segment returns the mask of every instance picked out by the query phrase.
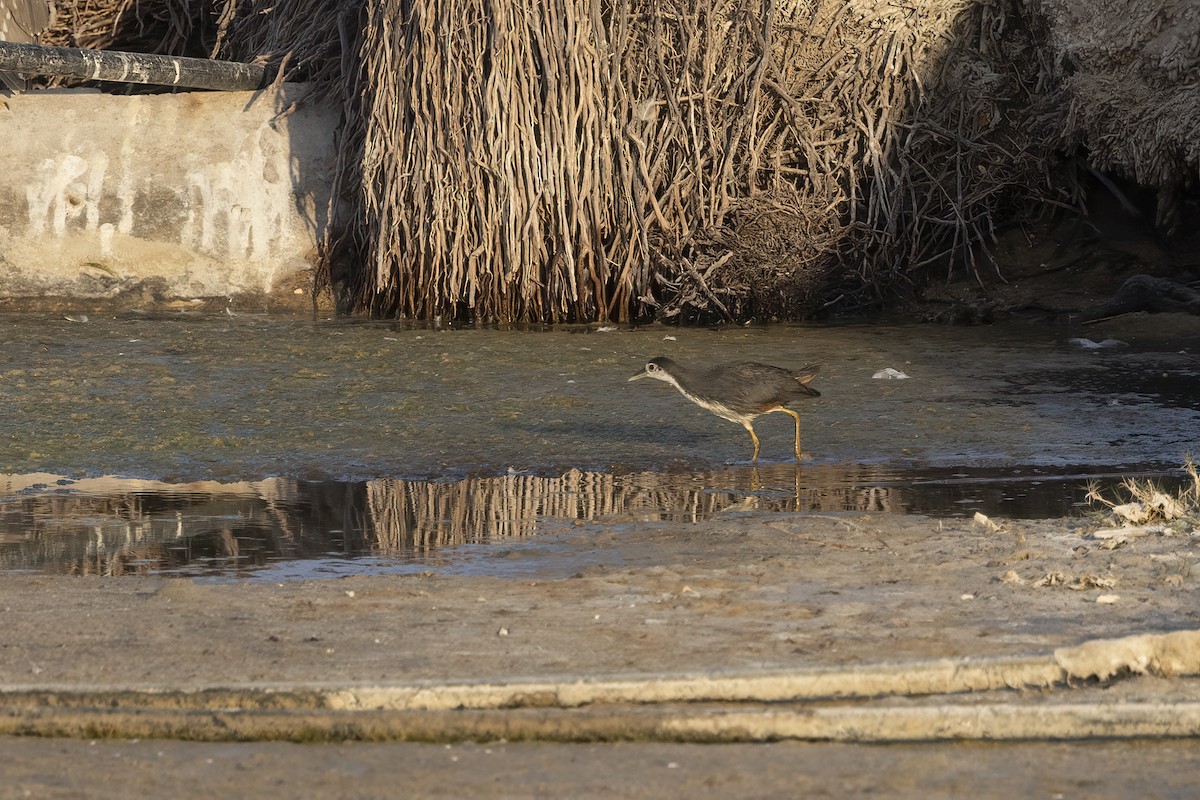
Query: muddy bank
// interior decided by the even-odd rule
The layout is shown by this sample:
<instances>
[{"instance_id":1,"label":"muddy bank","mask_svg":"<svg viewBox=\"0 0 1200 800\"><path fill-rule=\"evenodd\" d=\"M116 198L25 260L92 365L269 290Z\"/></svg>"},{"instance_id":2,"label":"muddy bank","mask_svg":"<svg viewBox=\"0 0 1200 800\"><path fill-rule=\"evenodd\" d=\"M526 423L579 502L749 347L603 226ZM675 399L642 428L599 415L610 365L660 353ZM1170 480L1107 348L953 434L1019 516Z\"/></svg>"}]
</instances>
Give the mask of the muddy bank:
<instances>
[{"instance_id":1,"label":"muddy bank","mask_svg":"<svg viewBox=\"0 0 1200 800\"><path fill-rule=\"evenodd\" d=\"M887 515L769 515L734 513L705 522L586 526L547 538L536 547L495 547L489 557L523 564L519 579L422 575L252 584L155 578L104 579L12 575L0 583L0 603L9 626L0 663L0 681L10 685L208 686L250 682L469 680L569 675L597 678L630 674L775 669L968 656L1027 655L1091 639L1200 627L1193 565L1200 533L1142 538L1115 549L1087 537L1082 523L1012 521L996 533L972 524ZM571 578L541 579L537 574L578 548L588 548L590 565Z\"/></svg>"},{"instance_id":2,"label":"muddy bank","mask_svg":"<svg viewBox=\"0 0 1200 800\"><path fill-rule=\"evenodd\" d=\"M986 658L1045 653L1092 638L1199 628L1194 573L1200 531L1140 538L1109 550L1110 540L1089 538L1090 520L1004 521L999 532L970 522L888 514L791 514L731 511L694 524L633 522L584 525L528 542L493 547L487 557L519 566L520 578L418 575L256 583L137 577L115 579L9 575L0 585L7 634L0 646L0 680L8 693L22 687L176 689L316 683L322 686L497 681L748 673L961 657ZM351 778L360 797L392 796L398 779L415 796L661 796L687 789L694 797L773 796L807 786L817 795L1000 796L1076 791L1095 797L1117 797L1152 782L1166 798L1192 792L1196 747L1182 743L858 745L787 743L768 745L605 744L573 745L506 742L494 732L483 743L291 745L281 742L207 744L148 739L113 725L77 728L77 735L134 735L134 742L0 738L7 786L49 797L77 796L96 781L129 794L183 781L193 796L248 796L267 787L293 787L311 797L342 796ZM1182 679L1122 679L986 695L928 698L969 712L989 703L1052 714L1058 702L1116 710L1197 702L1200 688ZM25 708L10 704L6 725L48 723L71 712L60 703ZM586 547L590 565L571 577L554 577L558 560ZM892 707L919 710L921 698L899 698ZM183 710L167 716L176 727L188 718ZM230 712L200 713L210 723ZM780 709L746 707L767 717Z\"/></svg>"}]
</instances>

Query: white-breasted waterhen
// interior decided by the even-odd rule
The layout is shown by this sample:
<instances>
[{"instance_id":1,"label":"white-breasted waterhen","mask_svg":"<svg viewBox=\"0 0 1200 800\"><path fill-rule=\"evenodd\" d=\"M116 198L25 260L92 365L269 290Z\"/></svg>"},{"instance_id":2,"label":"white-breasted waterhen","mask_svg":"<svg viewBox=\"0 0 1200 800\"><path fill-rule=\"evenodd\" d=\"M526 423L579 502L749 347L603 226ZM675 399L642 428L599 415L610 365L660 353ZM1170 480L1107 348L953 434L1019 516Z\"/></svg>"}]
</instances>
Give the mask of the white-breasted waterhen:
<instances>
[{"instance_id":1,"label":"white-breasted waterhen","mask_svg":"<svg viewBox=\"0 0 1200 800\"><path fill-rule=\"evenodd\" d=\"M807 364L796 371L754 362L742 362L688 370L665 356L650 359L642 371L627 380L631 381L648 377L667 382L679 390L687 399L722 418L739 423L750 433L754 444L753 460L757 461L760 447L758 438L751 424L753 419L763 414L779 411L793 416L796 428L795 453L798 462L802 457L799 413L786 407L790 401L820 396L819 392L808 385L819 367Z\"/></svg>"}]
</instances>

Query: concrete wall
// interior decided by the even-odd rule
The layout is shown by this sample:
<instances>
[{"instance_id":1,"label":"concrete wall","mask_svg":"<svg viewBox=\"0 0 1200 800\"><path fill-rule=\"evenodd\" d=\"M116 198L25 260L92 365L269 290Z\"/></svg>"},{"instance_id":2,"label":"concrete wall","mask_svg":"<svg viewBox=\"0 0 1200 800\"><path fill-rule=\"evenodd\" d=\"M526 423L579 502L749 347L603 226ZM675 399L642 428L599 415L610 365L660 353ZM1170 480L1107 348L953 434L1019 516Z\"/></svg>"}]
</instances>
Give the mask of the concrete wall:
<instances>
[{"instance_id":1,"label":"concrete wall","mask_svg":"<svg viewBox=\"0 0 1200 800\"><path fill-rule=\"evenodd\" d=\"M331 181L335 111L309 103L277 121L276 114L302 92L303 87L288 84L276 92L199 92L169 95L115 96L84 90L28 93L6 98L0 108L0 297L113 297L129 291L151 292L160 299L226 296L271 291L309 267L314 245L324 226Z\"/></svg>"}]
</instances>

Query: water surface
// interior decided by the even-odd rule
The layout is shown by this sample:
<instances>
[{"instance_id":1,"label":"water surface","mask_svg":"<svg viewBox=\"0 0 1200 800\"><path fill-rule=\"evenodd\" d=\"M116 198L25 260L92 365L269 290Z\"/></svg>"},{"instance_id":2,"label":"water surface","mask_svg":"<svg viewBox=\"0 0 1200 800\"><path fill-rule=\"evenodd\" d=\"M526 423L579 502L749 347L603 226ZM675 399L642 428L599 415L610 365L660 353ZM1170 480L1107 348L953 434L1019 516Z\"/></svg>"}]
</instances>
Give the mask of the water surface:
<instances>
[{"instance_id":1,"label":"water surface","mask_svg":"<svg viewBox=\"0 0 1200 800\"><path fill-rule=\"evenodd\" d=\"M1134 317L1084 329L1032 320L988 327L778 325L718 330L652 326L638 329L460 330L248 316L145 315L133 312L76 322L49 315L0 315L0 399L5 409L0 465L0 567L96 574L139 572L244 574L289 562L310 569L487 569L466 556L497 541L531 540L559 526L596 522L620 526L642 519L692 520L747 510L1056 516L1077 511L1089 476L1170 475L1200 440L1200 329L1173 317ZM693 406L665 383L625 380L656 354L687 364L752 359L786 366L818 362L820 398L800 403L807 460L798 468L792 460L792 420L782 414L759 418L762 462L750 464L751 441L742 428ZM1071 343L1078 336L1121 339L1123 346L1089 351ZM912 376L904 381L873 378L888 366Z\"/></svg>"}]
</instances>

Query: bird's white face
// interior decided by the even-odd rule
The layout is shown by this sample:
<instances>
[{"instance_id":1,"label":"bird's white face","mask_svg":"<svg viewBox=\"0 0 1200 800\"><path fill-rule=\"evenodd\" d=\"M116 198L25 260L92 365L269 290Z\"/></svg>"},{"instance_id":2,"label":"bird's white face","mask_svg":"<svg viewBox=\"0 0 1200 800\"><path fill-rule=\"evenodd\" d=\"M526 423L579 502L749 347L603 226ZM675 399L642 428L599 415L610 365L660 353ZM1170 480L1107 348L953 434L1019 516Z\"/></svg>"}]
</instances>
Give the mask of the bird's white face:
<instances>
[{"instance_id":1,"label":"bird's white face","mask_svg":"<svg viewBox=\"0 0 1200 800\"><path fill-rule=\"evenodd\" d=\"M646 363L643 371L627 379L632 381L648 377L675 385L676 383L672 376L658 364L653 361Z\"/></svg>"}]
</instances>

